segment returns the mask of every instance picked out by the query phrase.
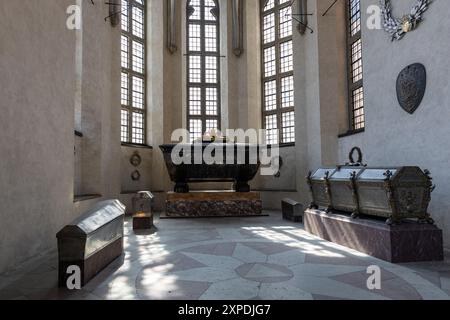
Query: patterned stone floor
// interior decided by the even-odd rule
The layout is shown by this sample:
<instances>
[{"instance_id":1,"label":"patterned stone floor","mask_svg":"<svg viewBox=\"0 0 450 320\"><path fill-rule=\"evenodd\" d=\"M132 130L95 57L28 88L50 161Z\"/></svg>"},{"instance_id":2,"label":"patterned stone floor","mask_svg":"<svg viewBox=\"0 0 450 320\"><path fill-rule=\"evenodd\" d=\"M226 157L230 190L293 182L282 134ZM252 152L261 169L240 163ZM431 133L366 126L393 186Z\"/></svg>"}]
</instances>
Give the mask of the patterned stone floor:
<instances>
[{"instance_id":1,"label":"patterned stone floor","mask_svg":"<svg viewBox=\"0 0 450 320\"><path fill-rule=\"evenodd\" d=\"M191 300L202 299L291 299L295 300L330 299L449 299L450 289L450 264L443 262L394 265L325 241L307 234L299 224L283 221L278 212L270 212L270 217L179 220L156 220L157 230L135 234L131 229L130 220L126 221L125 255L108 267L82 290L75 292L57 288L57 261L56 250L46 253L8 275L0 276L0 299L187 299ZM367 266L378 265L382 272L381 290L369 290L366 285L368 277Z\"/></svg>"}]
</instances>

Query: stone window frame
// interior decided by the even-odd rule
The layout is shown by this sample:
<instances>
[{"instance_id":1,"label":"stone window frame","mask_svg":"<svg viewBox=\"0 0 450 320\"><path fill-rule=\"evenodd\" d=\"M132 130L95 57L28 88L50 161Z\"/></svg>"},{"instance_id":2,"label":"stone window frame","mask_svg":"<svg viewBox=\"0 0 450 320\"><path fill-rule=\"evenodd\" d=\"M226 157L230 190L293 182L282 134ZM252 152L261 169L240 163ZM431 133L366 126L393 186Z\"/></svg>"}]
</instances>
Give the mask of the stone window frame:
<instances>
[{"instance_id":1,"label":"stone window frame","mask_svg":"<svg viewBox=\"0 0 450 320\"><path fill-rule=\"evenodd\" d=\"M121 61L121 79L123 74L127 74L127 80L128 88L121 87L121 93L123 89L127 90L127 104L123 104L123 95L121 98L121 144L146 145L147 141L147 78L147 27L148 20L147 15L147 0L121 0L122 9L121 35L121 43L123 35L128 38L127 60L128 66L124 68ZM143 80L143 86L142 90L143 96L143 108L137 108L133 106L133 76ZM143 11L143 38L134 35L132 31L133 24L132 13L135 6ZM143 72L138 72L133 69L133 40L143 46L143 64L142 68ZM140 127L133 128L133 114L139 114L142 118L142 122ZM122 28L123 21L125 21L124 16L127 16L127 20L128 32ZM134 128L142 132L141 137L134 135ZM127 113L126 125L124 125L123 111ZM127 3L127 8L124 7Z\"/></svg>"},{"instance_id":2,"label":"stone window frame","mask_svg":"<svg viewBox=\"0 0 450 320\"><path fill-rule=\"evenodd\" d=\"M196 120L201 121L201 137L207 130L207 121L217 121L217 130L221 130L221 66L220 17L220 6L218 0L212 0L215 4L215 9L216 21L205 20L205 12L203 8L205 7L205 0L200 0L201 12L200 20L190 20L191 12L191 0L186 0L186 28L185 32L186 36L186 104L187 112L186 123L188 131L191 131L191 120ZM205 51L205 29L207 25L216 25L216 52ZM190 88L200 88L201 92L200 105L201 110L200 115L192 115L190 105ZM201 60L200 75L201 79L200 83L190 81L190 56L199 56ZM206 69L205 65L206 57L216 57L216 73L217 79L216 83L206 83ZM191 51L190 46L189 35L190 25L200 25L200 51ZM217 90L216 115L207 115L206 108L207 110L206 90L209 88L214 88ZM189 139L192 143L195 140L191 133Z\"/></svg>"},{"instance_id":3,"label":"stone window frame","mask_svg":"<svg viewBox=\"0 0 450 320\"><path fill-rule=\"evenodd\" d=\"M348 97L348 115L350 132L357 132L365 130L366 123L365 114L364 95L363 64L362 35L361 0L346 0L346 16L345 14L346 22L347 52L347 75ZM355 77L357 81L353 81Z\"/></svg>"},{"instance_id":4,"label":"stone window frame","mask_svg":"<svg viewBox=\"0 0 450 320\"><path fill-rule=\"evenodd\" d=\"M295 96L294 98L293 107L282 107L282 80L291 76L293 80L293 87L295 83L294 68L290 71L286 72L281 72L280 63L281 65L281 44L291 41L293 45L293 33L294 29L292 26L292 34L286 37L280 38L280 11L289 7L289 6L293 7L292 1L286 1L280 4L279 0L275 0L273 8L263 11L268 0L260 0L260 25L261 47L261 59L262 109L262 128L268 130L266 121L268 117L272 117L276 116L276 129L278 129L277 141L280 146L286 146L295 145ZM264 17L273 13L275 16L275 40L264 45ZM265 84L272 81L276 81L276 108L270 111L266 110L265 91ZM272 47L275 47L275 61L276 67L275 75L267 77L265 75L265 66L264 51ZM283 138L285 128L293 128L293 140L286 142ZM288 118L293 118L293 126L283 127L283 115L292 115ZM269 134L271 132L266 132L266 139ZM266 142L270 145L270 140ZM295 91L291 94L295 95ZM293 58L293 51L292 53L292 60Z\"/></svg>"}]
</instances>

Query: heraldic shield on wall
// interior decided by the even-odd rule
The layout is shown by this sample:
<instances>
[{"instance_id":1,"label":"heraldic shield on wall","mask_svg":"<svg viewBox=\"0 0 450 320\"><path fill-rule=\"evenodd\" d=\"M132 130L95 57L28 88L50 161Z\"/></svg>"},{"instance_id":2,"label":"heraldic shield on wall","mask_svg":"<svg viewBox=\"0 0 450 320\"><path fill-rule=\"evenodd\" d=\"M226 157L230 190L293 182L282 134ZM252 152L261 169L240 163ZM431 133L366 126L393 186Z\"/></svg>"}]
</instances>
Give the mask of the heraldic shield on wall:
<instances>
[{"instance_id":1,"label":"heraldic shield on wall","mask_svg":"<svg viewBox=\"0 0 450 320\"><path fill-rule=\"evenodd\" d=\"M402 70L398 77L397 82L397 95L400 106L408 113L413 114L417 110L421 103L425 94L427 78L426 70L424 64L417 63L408 66Z\"/></svg>"}]
</instances>

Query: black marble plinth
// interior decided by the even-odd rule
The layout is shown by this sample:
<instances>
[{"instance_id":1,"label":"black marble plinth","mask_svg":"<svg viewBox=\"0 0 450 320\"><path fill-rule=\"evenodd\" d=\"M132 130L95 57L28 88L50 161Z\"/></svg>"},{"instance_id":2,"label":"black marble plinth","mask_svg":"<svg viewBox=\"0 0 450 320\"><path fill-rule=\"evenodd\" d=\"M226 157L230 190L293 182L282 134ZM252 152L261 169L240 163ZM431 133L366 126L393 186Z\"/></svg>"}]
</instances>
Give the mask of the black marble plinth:
<instances>
[{"instance_id":1,"label":"black marble plinth","mask_svg":"<svg viewBox=\"0 0 450 320\"><path fill-rule=\"evenodd\" d=\"M262 203L259 192L244 192L246 193L223 191L201 191L199 192L192 192L183 194L170 192L167 194L166 209L166 217L224 217L247 216L258 216L262 215Z\"/></svg>"},{"instance_id":2,"label":"black marble plinth","mask_svg":"<svg viewBox=\"0 0 450 320\"><path fill-rule=\"evenodd\" d=\"M443 237L442 230L433 225L427 224L421 224L414 221L406 221L401 224L389 226L382 221L367 219L354 219L344 214L333 212L328 214L320 210L309 209L305 211L304 218L305 230L310 233L331 242L348 247L386 261L394 263L399 263L433 261L443 261Z\"/></svg>"}]
</instances>

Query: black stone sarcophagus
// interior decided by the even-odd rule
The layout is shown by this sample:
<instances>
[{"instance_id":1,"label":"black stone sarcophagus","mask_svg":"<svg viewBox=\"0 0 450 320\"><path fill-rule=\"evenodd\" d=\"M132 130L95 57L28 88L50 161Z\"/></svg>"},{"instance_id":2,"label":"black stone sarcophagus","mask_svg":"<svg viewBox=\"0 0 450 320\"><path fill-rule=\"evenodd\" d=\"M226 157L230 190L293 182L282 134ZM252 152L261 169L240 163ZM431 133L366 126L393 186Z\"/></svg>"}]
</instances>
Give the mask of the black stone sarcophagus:
<instances>
[{"instance_id":1,"label":"black stone sarcophagus","mask_svg":"<svg viewBox=\"0 0 450 320\"><path fill-rule=\"evenodd\" d=\"M108 265L123 253L124 220L125 210L125 206L117 200L109 200L100 202L87 212L70 224L65 227L57 234L58 244L59 268L59 287L65 287L67 279L70 275L66 272L70 266L78 266L81 272L81 286L83 286Z\"/></svg>"},{"instance_id":2,"label":"black stone sarcophagus","mask_svg":"<svg viewBox=\"0 0 450 320\"><path fill-rule=\"evenodd\" d=\"M188 183L205 182L234 182L234 189L238 192L250 192L250 187L248 183L255 177L259 169L260 165L258 153L258 146L246 144L218 143L201 143L189 145L175 144L161 145L160 148L162 150L166 166L172 182L176 183L174 190L177 193L185 193L189 192L189 188ZM203 157L209 150L213 150L212 155L214 157L219 152L223 153L222 157L223 163L207 163ZM173 153L187 159L183 163L175 164L173 160ZM195 157L200 157L201 161L196 161ZM183 150L179 152L176 150Z\"/></svg>"},{"instance_id":3,"label":"black stone sarcophagus","mask_svg":"<svg viewBox=\"0 0 450 320\"><path fill-rule=\"evenodd\" d=\"M427 211L433 189L432 178L427 170L423 171L417 167L397 167L375 168L360 166L341 166L334 168L321 168L308 175L307 179L313 199L310 208L325 208L327 212L335 211L348 212L355 218L362 214L377 217L386 218L388 224L399 223L404 219L417 218L421 222L434 223Z\"/></svg>"}]
</instances>

